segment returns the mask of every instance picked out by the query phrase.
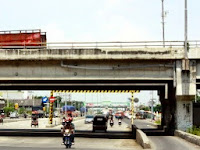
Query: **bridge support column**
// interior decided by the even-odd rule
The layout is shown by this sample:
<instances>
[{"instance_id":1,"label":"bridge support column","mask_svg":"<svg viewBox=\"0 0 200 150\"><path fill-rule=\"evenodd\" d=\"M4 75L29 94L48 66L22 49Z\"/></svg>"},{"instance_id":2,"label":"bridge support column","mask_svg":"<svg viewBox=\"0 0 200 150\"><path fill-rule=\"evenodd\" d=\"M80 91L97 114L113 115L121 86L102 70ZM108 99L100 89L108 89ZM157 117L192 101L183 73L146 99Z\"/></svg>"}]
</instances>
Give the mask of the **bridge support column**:
<instances>
[{"instance_id":1,"label":"bridge support column","mask_svg":"<svg viewBox=\"0 0 200 150\"><path fill-rule=\"evenodd\" d=\"M190 60L188 66L189 66L189 70L185 70L185 68L184 68L181 60L177 61L176 62L176 121L177 129L179 129L185 131L189 128L193 126L193 111L192 100L194 100L196 93L196 61L194 60Z\"/></svg>"},{"instance_id":2,"label":"bridge support column","mask_svg":"<svg viewBox=\"0 0 200 150\"><path fill-rule=\"evenodd\" d=\"M192 101L180 101L178 100L176 104L176 108L177 124L177 129L185 131L189 128L193 126L193 110Z\"/></svg>"}]
</instances>

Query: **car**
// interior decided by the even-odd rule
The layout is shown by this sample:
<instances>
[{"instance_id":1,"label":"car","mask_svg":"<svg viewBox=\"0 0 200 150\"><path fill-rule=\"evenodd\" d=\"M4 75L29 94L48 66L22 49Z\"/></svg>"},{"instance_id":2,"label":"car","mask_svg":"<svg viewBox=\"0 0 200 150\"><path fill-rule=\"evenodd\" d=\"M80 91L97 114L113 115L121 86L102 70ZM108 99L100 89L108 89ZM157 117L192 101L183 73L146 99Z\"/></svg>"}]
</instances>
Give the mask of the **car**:
<instances>
[{"instance_id":1,"label":"car","mask_svg":"<svg viewBox=\"0 0 200 150\"><path fill-rule=\"evenodd\" d=\"M94 118L94 116L92 115L86 115L85 120L85 124L90 123L92 123Z\"/></svg>"},{"instance_id":2,"label":"car","mask_svg":"<svg viewBox=\"0 0 200 150\"><path fill-rule=\"evenodd\" d=\"M115 113L115 117L116 119L120 118L123 119L124 115L125 114L121 111L117 111L119 112Z\"/></svg>"},{"instance_id":3,"label":"car","mask_svg":"<svg viewBox=\"0 0 200 150\"><path fill-rule=\"evenodd\" d=\"M53 114L54 117L59 117L59 112L57 111L56 110Z\"/></svg>"},{"instance_id":4,"label":"car","mask_svg":"<svg viewBox=\"0 0 200 150\"><path fill-rule=\"evenodd\" d=\"M105 116L103 115L97 115L94 117L93 124L93 132L95 132L97 130L104 130L102 131L107 132L107 120Z\"/></svg>"},{"instance_id":5,"label":"car","mask_svg":"<svg viewBox=\"0 0 200 150\"><path fill-rule=\"evenodd\" d=\"M17 112L14 112L10 113L10 118L19 118L19 116Z\"/></svg>"}]
</instances>

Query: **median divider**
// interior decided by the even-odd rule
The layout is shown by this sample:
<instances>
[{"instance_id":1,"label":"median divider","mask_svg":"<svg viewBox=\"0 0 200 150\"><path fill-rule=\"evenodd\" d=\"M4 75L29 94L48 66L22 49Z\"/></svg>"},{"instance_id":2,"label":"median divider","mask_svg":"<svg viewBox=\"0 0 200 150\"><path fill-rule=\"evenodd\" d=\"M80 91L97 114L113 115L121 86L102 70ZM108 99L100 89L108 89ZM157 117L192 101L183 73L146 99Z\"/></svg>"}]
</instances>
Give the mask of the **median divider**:
<instances>
[{"instance_id":1,"label":"median divider","mask_svg":"<svg viewBox=\"0 0 200 150\"><path fill-rule=\"evenodd\" d=\"M183 131L177 130L175 130L175 136L177 136L181 138L186 140L187 141L195 144L200 146L200 136L194 135Z\"/></svg>"},{"instance_id":2,"label":"median divider","mask_svg":"<svg viewBox=\"0 0 200 150\"><path fill-rule=\"evenodd\" d=\"M151 148L150 141L146 135L142 130L138 129L136 129L136 142L141 145L144 149L148 149Z\"/></svg>"}]
</instances>

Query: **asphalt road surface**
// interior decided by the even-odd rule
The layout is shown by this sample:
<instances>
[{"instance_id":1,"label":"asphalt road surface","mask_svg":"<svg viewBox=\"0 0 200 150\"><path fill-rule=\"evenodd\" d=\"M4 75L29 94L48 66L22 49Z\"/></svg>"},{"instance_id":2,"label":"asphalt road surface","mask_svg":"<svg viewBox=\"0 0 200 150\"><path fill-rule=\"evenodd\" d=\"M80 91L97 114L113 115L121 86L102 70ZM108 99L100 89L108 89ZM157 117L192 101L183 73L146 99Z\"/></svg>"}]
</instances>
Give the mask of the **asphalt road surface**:
<instances>
[{"instance_id":1,"label":"asphalt road surface","mask_svg":"<svg viewBox=\"0 0 200 150\"><path fill-rule=\"evenodd\" d=\"M37 127L31 126L31 119L29 118L25 119L7 119L5 123L1 124L0 125L0 129L49 129L49 127L47 127L48 123L48 118L39 118L38 121L39 126ZM74 118L73 124L74 122L75 126L76 131L77 130L92 131L92 123L88 124L85 124L85 119L84 117L80 117L78 118ZM129 131L131 130L130 125L126 123L122 123L122 124L120 127L118 124L118 120L114 119L114 124L111 128L108 122L108 131ZM60 121L60 118L53 118L53 124L56 124L56 126L51 128L55 129L59 129L60 130L62 125L59 125Z\"/></svg>"},{"instance_id":2,"label":"asphalt road surface","mask_svg":"<svg viewBox=\"0 0 200 150\"><path fill-rule=\"evenodd\" d=\"M60 150L65 149L65 145L61 145L62 139L60 138L51 137L47 138L37 137L0 137L0 150ZM75 138L75 145L72 146L72 149L79 150L134 150L142 150L142 147L137 144L134 139L109 139L89 138Z\"/></svg>"}]
</instances>

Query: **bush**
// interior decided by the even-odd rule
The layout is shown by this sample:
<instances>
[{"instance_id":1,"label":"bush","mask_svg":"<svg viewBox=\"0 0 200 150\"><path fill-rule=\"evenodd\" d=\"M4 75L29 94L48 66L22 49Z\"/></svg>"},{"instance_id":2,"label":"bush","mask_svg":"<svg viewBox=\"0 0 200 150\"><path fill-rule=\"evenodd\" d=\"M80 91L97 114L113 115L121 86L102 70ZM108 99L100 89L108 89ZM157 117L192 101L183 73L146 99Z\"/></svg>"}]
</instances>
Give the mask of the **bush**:
<instances>
[{"instance_id":1,"label":"bush","mask_svg":"<svg viewBox=\"0 0 200 150\"><path fill-rule=\"evenodd\" d=\"M154 122L158 125L161 125L161 120L159 119Z\"/></svg>"},{"instance_id":2,"label":"bush","mask_svg":"<svg viewBox=\"0 0 200 150\"><path fill-rule=\"evenodd\" d=\"M19 108L18 111L19 114L24 114L26 112L25 108L21 107L23 108Z\"/></svg>"},{"instance_id":3,"label":"bush","mask_svg":"<svg viewBox=\"0 0 200 150\"><path fill-rule=\"evenodd\" d=\"M15 111L14 107L4 107L3 109L7 117L8 117L10 112L14 112Z\"/></svg>"},{"instance_id":4,"label":"bush","mask_svg":"<svg viewBox=\"0 0 200 150\"><path fill-rule=\"evenodd\" d=\"M189 128L188 127L187 132L195 135L200 136L200 128L198 128L195 126L191 127L193 128Z\"/></svg>"}]
</instances>

